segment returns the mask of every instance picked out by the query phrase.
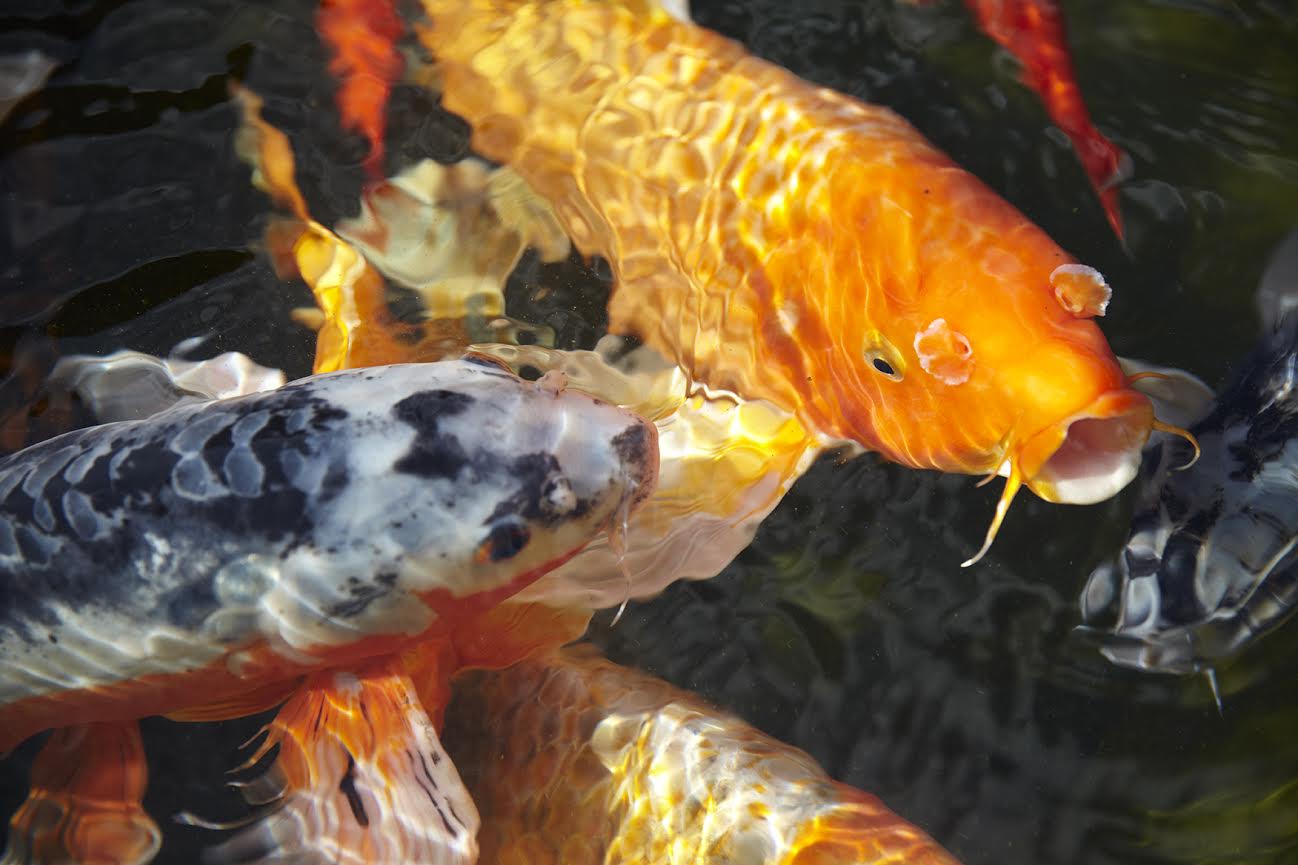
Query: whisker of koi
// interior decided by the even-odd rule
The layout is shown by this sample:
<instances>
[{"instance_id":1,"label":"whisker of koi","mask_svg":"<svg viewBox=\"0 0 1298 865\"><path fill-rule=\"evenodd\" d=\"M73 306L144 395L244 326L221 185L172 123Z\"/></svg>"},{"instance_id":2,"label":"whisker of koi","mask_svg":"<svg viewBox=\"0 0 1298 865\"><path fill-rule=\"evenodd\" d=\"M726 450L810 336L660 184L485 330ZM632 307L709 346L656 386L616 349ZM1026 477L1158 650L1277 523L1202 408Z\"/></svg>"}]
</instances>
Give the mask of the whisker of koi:
<instances>
[{"instance_id":1,"label":"whisker of koi","mask_svg":"<svg viewBox=\"0 0 1298 865\"><path fill-rule=\"evenodd\" d=\"M980 561L989 550L1001 526L1005 516L1012 501L1022 486L1022 474L1017 463L1011 461L1011 471L997 505L993 520L989 528L982 546L975 555L961 564L962 569L969 567Z\"/></svg>"},{"instance_id":2,"label":"whisker of koi","mask_svg":"<svg viewBox=\"0 0 1298 865\"><path fill-rule=\"evenodd\" d=\"M1201 449L1197 439L1191 432L1180 427L1153 420L1152 429L1177 436L1187 441L1194 448L1194 455L1188 462L1181 466L1171 469L1175 471L1185 471L1192 467L1199 459L1201 455Z\"/></svg>"},{"instance_id":3,"label":"whisker of koi","mask_svg":"<svg viewBox=\"0 0 1298 865\"><path fill-rule=\"evenodd\" d=\"M1137 381L1151 379L1166 381L1173 381L1173 376L1162 372L1147 370L1128 375L1126 381L1128 385Z\"/></svg>"},{"instance_id":4,"label":"whisker of koi","mask_svg":"<svg viewBox=\"0 0 1298 865\"><path fill-rule=\"evenodd\" d=\"M620 506L616 517L617 523L610 527L609 536L609 545L616 555L618 566L624 578L624 597L609 627L616 626L627 607L631 589L631 575L626 559L627 539L629 532L629 521L638 482L633 478L628 477L626 481L629 491Z\"/></svg>"}]
</instances>

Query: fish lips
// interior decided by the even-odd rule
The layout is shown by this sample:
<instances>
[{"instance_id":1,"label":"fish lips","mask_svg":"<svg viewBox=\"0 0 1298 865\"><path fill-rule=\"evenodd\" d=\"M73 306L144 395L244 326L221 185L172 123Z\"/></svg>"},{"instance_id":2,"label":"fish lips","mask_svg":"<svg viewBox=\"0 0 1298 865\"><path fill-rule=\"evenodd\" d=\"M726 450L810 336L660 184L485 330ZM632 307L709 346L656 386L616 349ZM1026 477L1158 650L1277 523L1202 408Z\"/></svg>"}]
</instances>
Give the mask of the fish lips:
<instances>
[{"instance_id":1,"label":"fish lips","mask_svg":"<svg viewBox=\"0 0 1298 865\"><path fill-rule=\"evenodd\" d=\"M1038 496L1053 503L1092 504L1111 498L1135 478L1141 465L1143 447L1153 428L1154 418L1152 405L1147 397L1131 388L1105 392L1081 410L1031 436L1020 449L1018 457L1025 482Z\"/></svg>"}]
</instances>

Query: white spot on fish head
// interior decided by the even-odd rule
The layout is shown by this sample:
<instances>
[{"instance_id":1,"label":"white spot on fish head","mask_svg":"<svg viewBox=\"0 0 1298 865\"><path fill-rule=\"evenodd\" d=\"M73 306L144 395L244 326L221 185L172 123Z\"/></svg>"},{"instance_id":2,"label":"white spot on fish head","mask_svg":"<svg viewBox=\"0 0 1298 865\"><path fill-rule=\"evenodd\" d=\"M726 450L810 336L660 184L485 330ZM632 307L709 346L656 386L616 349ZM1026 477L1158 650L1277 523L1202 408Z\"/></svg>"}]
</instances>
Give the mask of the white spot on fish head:
<instances>
[{"instance_id":1,"label":"white spot on fish head","mask_svg":"<svg viewBox=\"0 0 1298 865\"><path fill-rule=\"evenodd\" d=\"M937 318L916 334L913 345L923 370L949 386L956 386L968 381L973 372L974 362L972 346L965 336L951 328L944 318Z\"/></svg>"},{"instance_id":2,"label":"white spot on fish head","mask_svg":"<svg viewBox=\"0 0 1298 865\"><path fill-rule=\"evenodd\" d=\"M1122 610L1123 628L1130 630L1143 630L1153 627L1156 623L1159 593L1156 576L1144 576L1130 580L1124 595L1124 605Z\"/></svg>"},{"instance_id":3,"label":"white spot on fish head","mask_svg":"<svg viewBox=\"0 0 1298 865\"><path fill-rule=\"evenodd\" d=\"M1089 266L1074 263L1057 266L1049 277L1056 299L1065 310L1076 316L1084 318L1101 317L1105 315L1112 291L1099 271Z\"/></svg>"}]
</instances>

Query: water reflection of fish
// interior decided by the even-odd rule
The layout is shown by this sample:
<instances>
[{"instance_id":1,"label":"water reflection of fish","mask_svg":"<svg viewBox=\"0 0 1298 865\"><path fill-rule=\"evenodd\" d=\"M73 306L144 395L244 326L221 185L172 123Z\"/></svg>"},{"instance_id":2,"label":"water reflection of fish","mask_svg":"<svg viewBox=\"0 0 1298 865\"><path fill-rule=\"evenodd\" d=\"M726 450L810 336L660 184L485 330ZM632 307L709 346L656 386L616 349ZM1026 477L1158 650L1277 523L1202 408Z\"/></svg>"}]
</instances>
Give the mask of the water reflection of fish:
<instances>
[{"instance_id":1,"label":"water reflection of fish","mask_svg":"<svg viewBox=\"0 0 1298 865\"><path fill-rule=\"evenodd\" d=\"M471 617L563 561L653 488L657 462L655 429L632 414L580 395L522 381L482 358L441 364L393 366L310 378L266 393L170 408L145 420L120 422L65 434L0 461L3 512L0 521L0 752L42 728L76 726L55 734L38 760L32 795L10 831L11 851L33 850L39 860L85 852L87 819L112 824L82 807L87 800L119 799L121 823L136 826L123 861L147 861L150 823L138 808L144 769L134 718L165 712L192 718L230 717L267 708L294 691L305 675L392 653ZM88 754L111 745L122 758L91 769L77 766ZM363 671L352 690L401 674L385 668ZM299 701L321 698L309 682Z\"/></svg>"},{"instance_id":2,"label":"water reflection of fish","mask_svg":"<svg viewBox=\"0 0 1298 865\"><path fill-rule=\"evenodd\" d=\"M420 33L437 61L445 106L470 121L474 149L511 167L548 202L579 250L608 257L618 283L609 305L610 331L635 334L711 387L773 402L822 435L851 440L908 466L1009 477L987 543L1021 484L1054 502L1087 503L1108 498L1134 477L1153 417L1147 398L1132 391L1092 318L1105 312L1109 288L1094 270L1075 263L1035 225L938 151L892 111L809 84L719 36L668 14L655 4L508 0L424 0L432 24Z\"/></svg>"},{"instance_id":3,"label":"water reflection of fish","mask_svg":"<svg viewBox=\"0 0 1298 865\"><path fill-rule=\"evenodd\" d=\"M887 809L877 798L831 780L807 754L762 734L746 724L658 680L582 652L566 651L525 661L501 672L471 675L457 683L445 733L467 785L484 815L480 841L484 863L561 861L568 864L680 862L711 863L751 862L771 865L904 862L908 865L954 865L955 860L928 836Z\"/></svg>"},{"instance_id":4,"label":"water reflection of fish","mask_svg":"<svg viewBox=\"0 0 1298 865\"><path fill-rule=\"evenodd\" d=\"M1167 442L1154 446L1130 536L1116 561L1102 564L1091 576L1081 597L1083 617L1096 628L1116 615L1102 651L1116 664L1182 674L1210 668L1282 623L1298 603L1298 564L1293 553L1298 536L1298 322L1292 308L1298 295L1298 234L1290 234L1271 260L1258 291L1258 301L1269 335L1245 362L1241 374L1220 396L1213 411L1192 428L1202 447L1201 459L1185 472L1168 471L1174 456Z\"/></svg>"}]
</instances>

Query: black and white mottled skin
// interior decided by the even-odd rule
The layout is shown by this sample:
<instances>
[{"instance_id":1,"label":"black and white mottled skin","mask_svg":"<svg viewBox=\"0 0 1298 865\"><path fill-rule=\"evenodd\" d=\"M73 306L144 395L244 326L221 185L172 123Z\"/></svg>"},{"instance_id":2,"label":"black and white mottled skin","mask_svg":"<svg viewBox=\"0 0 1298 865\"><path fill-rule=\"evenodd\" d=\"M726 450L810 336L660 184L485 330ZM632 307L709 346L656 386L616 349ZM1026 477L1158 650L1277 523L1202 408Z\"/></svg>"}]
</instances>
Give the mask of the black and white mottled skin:
<instances>
[{"instance_id":1,"label":"black and white mottled skin","mask_svg":"<svg viewBox=\"0 0 1298 865\"><path fill-rule=\"evenodd\" d=\"M1203 450L1200 459L1185 472L1170 468L1189 459L1189 448L1164 440L1147 454L1131 535L1117 560L1100 565L1091 575L1080 599L1084 621L1107 631L1102 652L1115 663L1158 672L1187 673L1206 670L1285 621L1298 603L1298 366L1298 311L1291 310L1298 295L1298 232L1280 246L1258 290L1258 303L1270 333L1245 363L1241 375L1220 395L1212 412L1192 428Z\"/></svg>"},{"instance_id":2,"label":"black and white mottled skin","mask_svg":"<svg viewBox=\"0 0 1298 865\"><path fill-rule=\"evenodd\" d=\"M0 707L23 698L102 685L146 675L188 672L222 659L237 675L243 648L261 644L309 665L315 653L382 635L416 635L437 617L424 594L437 589L456 599L500 588L575 551L654 488L657 466L656 434L651 423L579 393L521 380L487 360L465 360L346 371L302 380L271 391L170 409L143 420L108 424L66 434L0 460Z\"/></svg>"}]
</instances>

